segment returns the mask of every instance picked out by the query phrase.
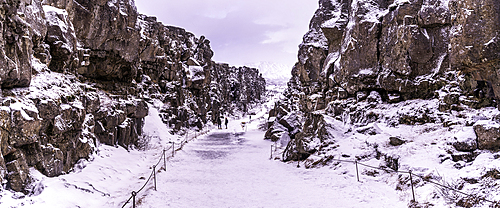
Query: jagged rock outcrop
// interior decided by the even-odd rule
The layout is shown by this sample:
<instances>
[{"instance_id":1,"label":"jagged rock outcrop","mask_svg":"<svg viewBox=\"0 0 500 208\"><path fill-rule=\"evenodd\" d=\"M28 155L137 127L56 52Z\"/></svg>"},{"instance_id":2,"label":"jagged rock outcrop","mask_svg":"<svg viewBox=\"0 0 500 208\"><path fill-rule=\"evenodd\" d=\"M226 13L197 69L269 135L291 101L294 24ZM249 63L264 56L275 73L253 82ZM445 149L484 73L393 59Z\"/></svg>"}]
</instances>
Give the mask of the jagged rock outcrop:
<instances>
[{"instance_id":1,"label":"jagged rock outcrop","mask_svg":"<svg viewBox=\"0 0 500 208\"><path fill-rule=\"evenodd\" d=\"M210 93L213 98L212 103L216 103L219 107L213 107L212 112L216 115L220 112L225 112L232 113L237 110L244 112L248 112L250 105L256 101L260 101L265 91L265 80L256 68L242 67L232 67L227 64L216 64L210 72L211 81L212 83L210 87L211 91ZM215 121L216 117L213 117L211 121Z\"/></svg>"},{"instance_id":2,"label":"jagged rock outcrop","mask_svg":"<svg viewBox=\"0 0 500 208\"><path fill-rule=\"evenodd\" d=\"M247 111L247 105L260 100L265 90L265 81L257 69L245 67L236 68L225 64L218 64L211 60L213 53L210 47L210 41L203 36L198 38L181 28L169 26L156 22L156 18L139 15L138 24L140 28L141 38L140 46L141 72L149 77L148 82L157 83L157 88L150 88L146 90L152 93L161 92L161 99L165 104L160 110L164 122L172 127L175 132L184 127L201 127L210 120L214 123L218 117L225 113L231 113L235 110Z\"/></svg>"},{"instance_id":3,"label":"jagged rock outcrop","mask_svg":"<svg viewBox=\"0 0 500 208\"><path fill-rule=\"evenodd\" d=\"M54 0L12 1L3 1L0 7L0 64L0 168L0 183L16 191L23 191L29 181L29 167L34 167L49 177L57 176L70 171L78 160L86 158L101 144L134 148L141 137L144 119L148 114L150 103L164 103L159 107L164 122L172 127L174 132L193 127L202 128L209 120L235 110L246 111L248 105L259 101L265 90L265 81L256 69L245 67L238 68L216 63L211 59L213 55L209 40L202 36L198 38L193 34L181 28L163 25L154 18L138 14L133 1L123 0L114 1L102 0L76 1Z\"/></svg>"},{"instance_id":4,"label":"jagged rock outcrop","mask_svg":"<svg viewBox=\"0 0 500 208\"><path fill-rule=\"evenodd\" d=\"M0 20L3 24L1 25L0 54L0 64L2 68L0 71L0 83L2 87L12 88L13 87L24 87L29 86L32 74L32 69L31 60L33 53L33 48L38 48L42 42L47 29L45 22L42 6L40 1L27 2L21 1L4 1L0 10Z\"/></svg>"},{"instance_id":5,"label":"jagged rock outcrop","mask_svg":"<svg viewBox=\"0 0 500 208\"><path fill-rule=\"evenodd\" d=\"M491 71L495 66L497 53L496 38L498 31L498 5L493 1L474 2L417 0L413 1L326 1L320 1L320 7L311 21L310 30L305 36L299 50L299 61L295 66L292 73L298 80L303 88L308 88L306 95L320 94L323 101L312 101L321 103L344 98L343 91L352 96L367 90L377 90L383 92L383 97L398 96L398 101L416 98L430 98L434 96L434 91L444 86L449 79L449 73L466 73L468 81L464 83L463 90L470 91L485 90L486 97L491 96L498 97L499 93L495 93L495 88L491 83L497 81ZM488 17L488 21L479 21L478 17L483 15ZM320 105L319 110L326 106Z\"/></svg>"},{"instance_id":6,"label":"jagged rock outcrop","mask_svg":"<svg viewBox=\"0 0 500 208\"><path fill-rule=\"evenodd\" d=\"M367 111L383 103L397 103L413 99L438 99L439 110L443 112L461 111L467 108L478 108L496 106L496 102L500 97L499 82L496 70L499 66L497 37L500 30L500 3L491 0L471 1L413 0L405 1L391 0L387 1L367 0L348 1L342 0L319 0L319 6L310 23L310 29L304 37L299 49L298 61L292 69L292 75L285 94L288 100L278 103L269 115L271 119L266 138L275 140L283 135L290 135L292 146L300 140L296 136L306 132L315 124L316 117L310 115L319 112L356 125L365 125L386 117ZM414 125L432 122L443 122L442 117L436 116L426 110L415 114L398 116L398 121L386 122ZM498 149L497 139L492 129L486 129L479 125L475 125L479 149ZM282 121L289 114L299 114L302 118L299 130L283 128ZM476 149L457 143L457 149L471 151ZM299 149L296 144L287 154L293 155ZM307 146L309 142L301 146Z\"/></svg>"},{"instance_id":7,"label":"jagged rock outcrop","mask_svg":"<svg viewBox=\"0 0 500 208\"><path fill-rule=\"evenodd\" d=\"M140 37L136 23L138 14L134 4L129 1L104 1L100 0L82 1L48 0L43 3L48 5L64 10L71 21L74 32L81 48L72 47L66 42L70 47L66 47L67 50L71 50L69 60L73 66L67 66L71 70L78 70L78 74L95 79L109 81L118 81L129 82L137 77L137 71L139 67L139 55L138 50ZM57 66L50 66L52 70Z\"/></svg>"}]
</instances>

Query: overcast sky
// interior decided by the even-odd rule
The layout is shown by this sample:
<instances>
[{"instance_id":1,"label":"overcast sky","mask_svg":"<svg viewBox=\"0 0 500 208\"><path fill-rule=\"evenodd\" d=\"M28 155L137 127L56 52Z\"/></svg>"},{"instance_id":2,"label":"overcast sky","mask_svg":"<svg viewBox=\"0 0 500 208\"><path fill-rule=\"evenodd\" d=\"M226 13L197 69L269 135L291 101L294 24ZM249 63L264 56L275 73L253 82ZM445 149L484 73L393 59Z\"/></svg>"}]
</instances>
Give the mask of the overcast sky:
<instances>
[{"instance_id":1,"label":"overcast sky","mask_svg":"<svg viewBox=\"0 0 500 208\"><path fill-rule=\"evenodd\" d=\"M302 42L302 37L308 30L309 22L318 6L318 0L134 0L139 12L151 16L155 16L166 25L172 25L182 27L198 36L205 35L211 42L211 46L214 53L213 59L218 62L224 62L233 65L241 65L263 61L272 62L292 66L297 60L298 45Z\"/></svg>"}]
</instances>

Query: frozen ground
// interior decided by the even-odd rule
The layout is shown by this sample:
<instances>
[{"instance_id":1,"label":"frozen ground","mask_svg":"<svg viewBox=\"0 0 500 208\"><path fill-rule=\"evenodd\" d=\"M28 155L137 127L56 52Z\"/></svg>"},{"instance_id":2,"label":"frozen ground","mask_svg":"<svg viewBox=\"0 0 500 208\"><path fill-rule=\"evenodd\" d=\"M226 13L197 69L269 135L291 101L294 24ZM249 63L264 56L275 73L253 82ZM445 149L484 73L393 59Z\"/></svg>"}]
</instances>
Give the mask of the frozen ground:
<instances>
[{"instance_id":1,"label":"frozen ground","mask_svg":"<svg viewBox=\"0 0 500 208\"><path fill-rule=\"evenodd\" d=\"M188 144L168 163L168 171L160 173L157 192L149 188L146 196L142 198L140 207L403 207L407 204L398 200L399 196L394 189L390 188L382 182L374 181L357 183L354 171L339 175L333 173L329 168L312 170L303 168L296 168L296 163L288 164L269 159L271 142L262 140L264 132L257 130L258 120L254 120L248 127L247 131L243 131L238 121L230 122L229 129L217 130Z\"/></svg>"}]
</instances>

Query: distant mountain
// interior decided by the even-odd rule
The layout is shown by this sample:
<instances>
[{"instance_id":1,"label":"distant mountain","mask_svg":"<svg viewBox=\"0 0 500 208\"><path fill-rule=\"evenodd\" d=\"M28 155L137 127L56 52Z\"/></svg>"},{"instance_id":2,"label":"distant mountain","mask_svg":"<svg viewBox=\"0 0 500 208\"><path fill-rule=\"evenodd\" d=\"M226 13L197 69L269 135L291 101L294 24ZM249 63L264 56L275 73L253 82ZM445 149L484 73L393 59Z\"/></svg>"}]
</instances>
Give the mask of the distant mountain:
<instances>
[{"instance_id":1,"label":"distant mountain","mask_svg":"<svg viewBox=\"0 0 500 208\"><path fill-rule=\"evenodd\" d=\"M284 64L280 64L269 62L256 62L258 63L253 63L245 64L246 66L259 69L259 70L262 74L262 75L266 80L267 84L282 85L286 85L286 84L291 77L291 72L292 66L289 66Z\"/></svg>"}]
</instances>

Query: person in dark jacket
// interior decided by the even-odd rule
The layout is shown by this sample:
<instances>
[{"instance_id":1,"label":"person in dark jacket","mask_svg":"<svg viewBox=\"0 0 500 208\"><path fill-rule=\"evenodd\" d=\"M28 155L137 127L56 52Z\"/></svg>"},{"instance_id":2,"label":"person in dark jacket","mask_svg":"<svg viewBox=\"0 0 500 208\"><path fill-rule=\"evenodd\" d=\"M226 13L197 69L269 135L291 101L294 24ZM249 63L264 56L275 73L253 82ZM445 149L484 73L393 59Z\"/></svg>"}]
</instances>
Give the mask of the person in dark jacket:
<instances>
[{"instance_id":1,"label":"person in dark jacket","mask_svg":"<svg viewBox=\"0 0 500 208\"><path fill-rule=\"evenodd\" d=\"M225 117L225 124L227 130L228 121L227 117Z\"/></svg>"},{"instance_id":2,"label":"person in dark jacket","mask_svg":"<svg viewBox=\"0 0 500 208\"><path fill-rule=\"evenodd\" d=\"M217 119L217 124L219 129L222 129L221 124L221 119L219 116Z\"/></svg>"}]
</instances>

